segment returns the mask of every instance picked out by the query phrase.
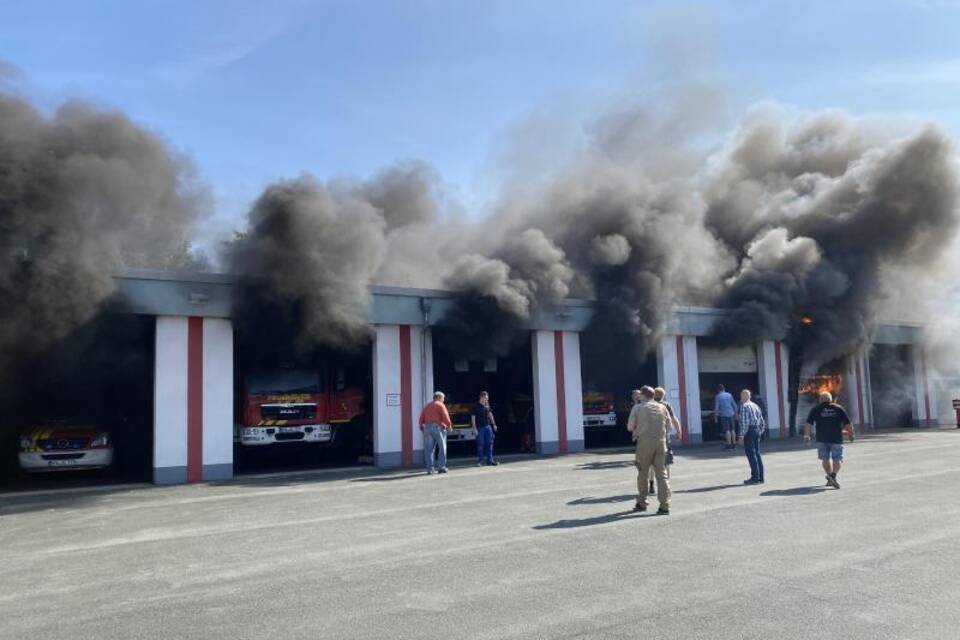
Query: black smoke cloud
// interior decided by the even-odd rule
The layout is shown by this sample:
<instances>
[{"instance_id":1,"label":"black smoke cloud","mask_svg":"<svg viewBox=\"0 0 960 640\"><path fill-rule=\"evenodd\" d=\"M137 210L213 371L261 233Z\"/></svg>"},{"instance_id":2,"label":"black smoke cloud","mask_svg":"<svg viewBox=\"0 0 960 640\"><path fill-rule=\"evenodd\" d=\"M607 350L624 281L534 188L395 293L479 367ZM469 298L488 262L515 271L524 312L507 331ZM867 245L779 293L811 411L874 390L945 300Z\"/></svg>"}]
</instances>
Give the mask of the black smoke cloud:
<instances>
[{"instance_id":1,"label":"black smoke cloud","mask_svg":"<svg viewBox=\"0 0 960 640\"><path fill-rule=\"evenodd\" d=\"M730 278L720 304L733 308L733 313L717 327L717 334L733 341L748 341L760 335L787 339L792 346L802 349L807 368L814 370L823 362L851 353L869 337L884 299L897 295L884 281L884 273L893 270L915 271L921 278L924 270L933 269L954 236L958 225L957 184L952 145L943 132L929 127L899 139L865 143L868 136L857 122L830 113L801 123L797 127L762 125L747 127L727 158L719 179L710 187L716 199L709 201L705 222L730 250L742 256L738 269ZM814 321L807 326L799 321L805 315Z\"/></svg>"},{"instance_id":2,"label":"black smoke cloud","mask_svg":"<svg viewBox=\"0 0 960 640\"><path fill-rule=\"evenodd\" d=\"M197 178L192 164L153 134L134 124L125 115L79 102L68 102L48 118L18 96L0 94L0 297L4 302L0 311L0 361L7 372L93 318L114 290L112 275L123 266L152 267L196 266L199 262L189 249L190 232L210 206L208 190Z\"/></svg>"},{"instance_id":3,"label":"black smoke cloud","mask_svg":"<svg viewBox=\"0 0 960 640\"><path fill-rule=\"evenodd\" d=\"M523 335L537 312L568 296L595 300L597 311L584 339L589 348L612 360L645 357L667 328L672 308L678 305L726 306L732 313L716 327L716 335L730 343L749 343L760 337L785 339L815 366L851 352L869 337L879 312L897 306L906 272L920 278L938 270L957 229L957 175L951 142L938 128L887 125L834 112L806 114L770 109L752 111L732 134L708 129L717 123L688 108L671 111L668 103L646 111L621 109L587 127L584 142L563 166L528 177L517 170L486 218L457 219L434 171L421 163L401 163L365 181L345 180L321 183L309 177L270 187L251 212L250 234L232 264L241 272L263 278L259 292L294 310L293 327L306 342L348 344L366 338L367 286L372 283L451 289L456 292L454 310L445 318L447 347L474 358L505 354ZM816 319L806 330L797 322L805 314Z\"/></svg>"}]
</instances>

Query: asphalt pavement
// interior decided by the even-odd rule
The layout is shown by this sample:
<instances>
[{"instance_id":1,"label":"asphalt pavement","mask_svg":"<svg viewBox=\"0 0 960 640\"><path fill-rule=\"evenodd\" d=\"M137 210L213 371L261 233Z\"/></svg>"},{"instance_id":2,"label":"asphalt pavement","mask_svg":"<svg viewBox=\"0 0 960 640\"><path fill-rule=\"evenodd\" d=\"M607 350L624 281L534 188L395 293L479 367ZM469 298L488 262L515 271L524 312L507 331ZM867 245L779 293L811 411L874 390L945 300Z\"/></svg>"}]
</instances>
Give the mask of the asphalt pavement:
<instances>
[{"instance_id":1,"label":"asphalt pavement","mask_svg":"<svg viewBox=\"0 0 960 640\"><path fill-rule=\"evenodd\" d=\"M745 488L746 460L713 447L680 452L673 470L674 507L670 517L633 513L635 473L629 451L595 452L552 458L516 457L495 468L459 464L446 475L358 470L242 478L231 482L162 488L121 487L0 497L0 639L54 639L453 638L911 639L960 637L960 430L879 432L849 445L840 490L827 489L814 450L792 443L766 446L767 484Z\"/></svg>"}]
</instances>

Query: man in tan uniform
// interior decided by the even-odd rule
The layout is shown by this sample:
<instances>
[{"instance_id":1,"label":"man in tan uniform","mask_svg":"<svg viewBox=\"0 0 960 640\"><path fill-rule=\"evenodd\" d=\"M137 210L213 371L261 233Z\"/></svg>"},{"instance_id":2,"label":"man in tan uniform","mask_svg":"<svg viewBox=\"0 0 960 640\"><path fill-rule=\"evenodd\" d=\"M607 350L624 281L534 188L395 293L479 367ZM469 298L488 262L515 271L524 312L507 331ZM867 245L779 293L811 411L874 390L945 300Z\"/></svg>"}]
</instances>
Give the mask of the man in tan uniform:
<instances>
[{"instance_id":1,"label":"man in tan uniform","mask_svg":"<svg viewBox=\"0 0 960 640\"><path fill-rule=\"evenodd\" d=\"M647 385L640 389L641 401L632 408L628 420L627 428L631 433L636 446L636 465L638 469L638 496L634 511L645 511L647 507L648 486L646 482L651 466L655 473L659 503L658 515L669 515L671 494L666 472L667 435L671 426L670 415L665 406L654 399L654 390Z\"/></svg>"}]
</instances>

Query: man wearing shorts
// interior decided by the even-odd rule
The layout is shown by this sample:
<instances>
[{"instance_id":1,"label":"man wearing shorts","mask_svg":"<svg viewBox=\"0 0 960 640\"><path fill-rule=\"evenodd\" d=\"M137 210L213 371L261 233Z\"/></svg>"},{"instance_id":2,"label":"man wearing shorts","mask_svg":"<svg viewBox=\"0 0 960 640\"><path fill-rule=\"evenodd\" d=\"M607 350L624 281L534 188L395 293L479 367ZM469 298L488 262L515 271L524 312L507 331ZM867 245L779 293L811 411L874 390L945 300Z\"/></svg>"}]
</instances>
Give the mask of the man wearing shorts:
<instances>
[{"instance_id":1,"label":"man wearing shorts","mask_svg":"<svg viewBox=\"0 0 960 640\"><path fill-rule=\"evenodd\" d=\"M811 440L810 432L812 427L816 427L816 436L818 447L818 457L826 474L827 485L836 489L840 488L837 478L843 459L843 434L848 433L851 443L856 438L848 416L842 406L834 402L830 392L824 392L819 395L820 403L810 411L804 426L804 443L809 444Z\"/></svg>"}]
</instances>

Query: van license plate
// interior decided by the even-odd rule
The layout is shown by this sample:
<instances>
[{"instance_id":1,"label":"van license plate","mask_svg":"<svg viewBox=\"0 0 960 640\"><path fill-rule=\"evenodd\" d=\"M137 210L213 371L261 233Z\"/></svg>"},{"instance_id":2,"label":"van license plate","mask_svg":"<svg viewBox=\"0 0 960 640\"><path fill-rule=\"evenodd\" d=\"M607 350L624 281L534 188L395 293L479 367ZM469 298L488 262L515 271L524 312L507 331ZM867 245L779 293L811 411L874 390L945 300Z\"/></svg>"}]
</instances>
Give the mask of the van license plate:
<instances>
[{"instance_id":1,"label":"van license plate","mask_svg":"<svg viewBox=\"0 0 960 640\"><path fill-rule=\"evenodd\" d=\"M279 432L282 433L296 433L301 431L301 429L297 427L279 427Z\"/></svg>"},{"instance_id":2,"label":"van license plate","mask_svg":"<svg viewBox=\"0 0 960 640\"><path fill-rule=\"evenodd\" d=\"M76 460L68 459L62 460L52 460L48 461L48 466L70 466L76 464Z\"/></svg>"}]
</instances>

